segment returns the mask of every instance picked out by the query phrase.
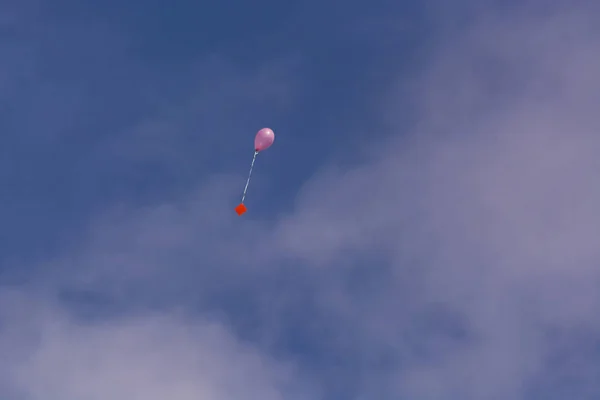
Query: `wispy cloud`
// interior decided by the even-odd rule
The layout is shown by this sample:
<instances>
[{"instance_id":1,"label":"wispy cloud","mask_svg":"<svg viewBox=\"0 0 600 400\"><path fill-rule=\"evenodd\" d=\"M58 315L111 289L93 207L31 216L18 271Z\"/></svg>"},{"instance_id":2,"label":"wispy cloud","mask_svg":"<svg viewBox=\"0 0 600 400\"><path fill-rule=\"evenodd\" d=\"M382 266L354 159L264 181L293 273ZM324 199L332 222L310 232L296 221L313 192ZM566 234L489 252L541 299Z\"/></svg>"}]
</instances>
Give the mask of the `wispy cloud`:
<instances>
[{"instance_id":1,"label":"wispy cloud","mask_svg":"<svg viewBox=\"0 0 600 400\"><path fill-rule=\"evenodd\" d=\"M288 398L306 398L303 389L290 380L292 371L289 366L275 362L235 339L223 326L209 320L190 319L172 312L169 316L159 315L144 315L100 322L75 320L52 304L14 295L3 295L2 321L3 325L0 341L3 357L0 363L1 381L0 392L6 397L29 399L75 399L84 397L91 399L130 399L134 398L161 399L168 397L182 400L203 398L227 400L241 398L277 400Z\"/></svg>"}]
</instances>

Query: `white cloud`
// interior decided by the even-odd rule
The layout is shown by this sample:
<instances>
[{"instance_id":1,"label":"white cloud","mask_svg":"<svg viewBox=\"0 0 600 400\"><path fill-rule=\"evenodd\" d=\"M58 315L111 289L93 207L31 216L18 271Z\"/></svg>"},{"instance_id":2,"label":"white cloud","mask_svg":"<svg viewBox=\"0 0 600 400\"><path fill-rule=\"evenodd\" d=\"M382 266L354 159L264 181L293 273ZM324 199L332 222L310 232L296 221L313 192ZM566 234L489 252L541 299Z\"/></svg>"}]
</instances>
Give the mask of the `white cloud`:
<instances>
[{"instance_id":1,"label":"white cloud","mask_svg":"<svg viewBox=\"0 0 600 400\"><path fill-rule=\"evenodd\" d=\"M220 324L196 318L192 320L172 312L168 315L152 314L98 321L84 321L76 319L52 305L31 300L22 294L4 294L0 343L3 356L0 362L0 396L30 400L127 399L189 399L224 400L244 398L272 400L305 398L291 380L294 371L287 365L278 363L255 351L252 347L239 342Z\"/></svg>"}]
</instances>

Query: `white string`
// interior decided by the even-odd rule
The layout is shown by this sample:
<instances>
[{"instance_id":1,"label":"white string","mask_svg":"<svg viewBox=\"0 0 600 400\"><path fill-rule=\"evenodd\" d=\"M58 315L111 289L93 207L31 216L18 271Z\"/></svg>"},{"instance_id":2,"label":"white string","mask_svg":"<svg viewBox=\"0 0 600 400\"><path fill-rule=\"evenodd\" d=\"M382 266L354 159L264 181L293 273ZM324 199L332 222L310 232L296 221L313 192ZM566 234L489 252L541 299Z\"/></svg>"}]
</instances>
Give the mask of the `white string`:
<instances>
[{"instance_id":1,"label":"white string","mask_svg":"<svg viewBox=\"0 0 600 400\"><path fill-rule=\"evenodd\" d=\"M251 165L249 173L247 180L242 197L241 202L242 203L244 202L246 195L247 190L251 177L253 168L258 151L255 151L254 154Z\"/></svg>"}]
</instances>

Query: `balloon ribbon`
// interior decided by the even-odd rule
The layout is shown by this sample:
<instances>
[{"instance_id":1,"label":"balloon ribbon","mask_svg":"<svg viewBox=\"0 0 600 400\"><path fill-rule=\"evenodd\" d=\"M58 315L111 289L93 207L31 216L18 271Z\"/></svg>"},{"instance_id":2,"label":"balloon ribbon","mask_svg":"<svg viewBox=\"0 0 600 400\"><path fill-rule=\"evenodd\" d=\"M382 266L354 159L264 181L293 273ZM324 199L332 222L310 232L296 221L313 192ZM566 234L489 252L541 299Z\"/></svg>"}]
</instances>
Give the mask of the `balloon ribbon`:
<instances>
[{"instance_id":1,"label":"balloon ribbon","mask_svg":"<svg viewBox=\"0 0 600 400\"><path fill-rule=\"evenodd\" d=\"M246 196L247 190L251 177L256 157L259 151L255 151L253 157L250 168L249 173L244 189L240 205L239 204L235 209L239 216L246 212L246 208L244 204L244 201Z\"/></svg>"}]
</instances>

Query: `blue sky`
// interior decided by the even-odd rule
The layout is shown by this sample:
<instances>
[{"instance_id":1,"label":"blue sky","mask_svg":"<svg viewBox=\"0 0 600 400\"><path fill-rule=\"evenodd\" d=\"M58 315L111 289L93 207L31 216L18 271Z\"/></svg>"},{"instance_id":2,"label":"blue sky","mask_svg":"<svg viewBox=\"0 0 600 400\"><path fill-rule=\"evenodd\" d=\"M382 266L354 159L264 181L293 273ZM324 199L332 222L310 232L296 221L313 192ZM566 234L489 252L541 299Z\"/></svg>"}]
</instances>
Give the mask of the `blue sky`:
<instances>
[{"instance_id":1,"label":"blue sky","mask_svg":"<svg viewBox=\"0 0 600 400\"><path fill-rule=\"evenodd\" d=\"M409 4L394 11L399 17L380 26L377 18L390 6L371 6L366 13L361 5L345 8L341 14L336 6L314 4L292 7L267 3L200 6L197 2L174 2L167 10L158 2L17 2L6 6L7 21L4 29L8 41L4 48L6 105L3 129L16 138L4 144L5 150L23 145L28 151L11 151L4 158L11 188L5 214L19 218L20 234L12 230L5 240L15 240L9 247L36 239L36 248L48 243L48 237L57 235L55 222L61 221L61 231L71 224L80 225L92 212L118 202L136 203L159 200L173 191L186 190L212 173L238 173L247 163L244 142L258 127L270 125L282 132L279 152L262 161L265 177L285 159L285 173L267 177L274 186L286 185L276 196L289 195L283 200L289 203L296 188L333 154L345 154L357 143L358 131L377 126L373 101L398 68L409 63L426 29L414 22L422 18L421 6ZM164 137L160 133L144 132L148 124L155 130L170 130ZM42 226L52 227L53 235L39 229ZM310 162L302 163L304 154L310 154ZM310 137L319 137L318 147Z\"/></svg>"},{"instance_id":2,"label":"blue sky","mask_svg":"<svg viewBox=\"0 0 600 400\"><path fill-rule=\"evenodd\" d=\"M0 1L0 148L2 152L0 232L0 397L13 400L146 399L370 400L597 399L600 394L599 320L600 202L597 105L600 33L592 17L598 8L591 1L551 2L437 1L346 3L308 1L295 5L272 1L204 4L190 1L11 1ZM247 199L249 213L239 218L234 212L246 179L255 131L267 125L276 131L275 146L259 156Z\"/></svg>"}]
</instances>

